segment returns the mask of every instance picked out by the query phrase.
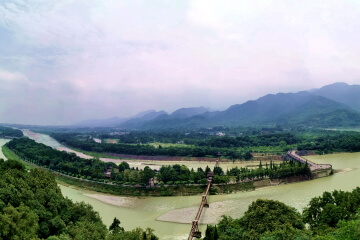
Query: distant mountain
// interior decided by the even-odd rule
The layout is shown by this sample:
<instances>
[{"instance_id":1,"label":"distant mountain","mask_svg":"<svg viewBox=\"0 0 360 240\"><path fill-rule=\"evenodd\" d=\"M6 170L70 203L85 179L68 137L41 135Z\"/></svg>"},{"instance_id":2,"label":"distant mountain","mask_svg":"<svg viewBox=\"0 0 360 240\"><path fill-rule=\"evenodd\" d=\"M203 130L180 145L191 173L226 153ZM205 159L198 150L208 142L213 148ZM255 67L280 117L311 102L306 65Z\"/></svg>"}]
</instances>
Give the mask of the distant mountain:
<instances>
[{"instance_id":1,"label":"distant mountain","mask_svg":"<svg viewBox=\"0 0 360 240\"><path fill-rule=\"evenodd\" d=\"M359 126L360 122L360 113L354 110L350 107L344 104L336 102L327 98L320 96L313 96L311 100L295 108L291 111L287 113L280 116L275 122L279 124L298 125L302 125L318 127L329 127L340 126L344 127L353 126Z\"/></svg>"},{"instance_id":2,"label":"distant mountain","mask_svg":"<svg viewBox=\"0 0 360 240\"><path fill-rule=\"evenodd\" d=\"M141 112L140 112L135 115L131 117L123 118L115 117L104 119L90 119L82 121L79 122L72 125L72 126L79 127L115 127L131 119L135 119L142 118L146 115L149 120L155 118L150 116L153 115L157 116L156 114L156 110L151 109L153 110L148 110Z\"/></svg>"},{"instance_id":3,"label":"distant mountain","mask_svg":"<svg viewBox=\"0 0 360 240\"><path fill-rule=\"evenodd\" d=\"M152 109L150 110L148 110L140 112L135 115L131 117L130 118L130 119L141 118L148 114L152 113L157 112L156 110Z\"/></svg>"},{"instance_id":4,"label":"distant mountain","mask_svg":"<svg viewBox=\"0 0 360 240\"><path fill-rule=\"evenodd\" d=\"M337 83L318 89L314 89L310 91L301 91L297 93L287 93L269 94L258 99L245 102L246 103L233 105L223 111L199 114L188 117L177 118L173 117L174 113L165 117L157 118L143 123L142 128L173 128L182 127L186 128L207 127L223 125L230 126L242 126L290 124L321 127L360 126L360 112L356 111L358 105L360 108L360 93L357 92L360 86L356 85L348 85L344 83ZM340 93L336 92L337 88ZM321 96L325 95L330 97Z\"/></svg>"},{"instance_id":5,"label":"distant mountain","mask_svg":"<svg viewBox=\"0 0 360 240\"><path fill-rule=\"evenodd\" d=\"M120 124L125 121L129 119L130 118L126 118L112 117L113 118L103 119L90 119L82 121L79 122L72 125L72 126L79 127L113 127Z\"/></svg>"},{"instance_id":6,"label":"distant mountain","mask_svg":"<svg viewBox=\"0 0 360 240\"><path fill-rule=\"evenodd\" d=\"M360 85L348 85L347 83L339 82L340 83L336 83L328 85L327 85L319 89L314 89L308 92L314 95L322 96L327 98L338 102L343 103L351 107L355 110L359 112L360 112Z\"/></svg>"},{"instance_id":7,"label":"distant mountain","mask_svg":"<svg viewBox=\"0 0 360 240\"><path fill-rule=\"evenodd\" d=\"M177 128L193 128L219 126L243 126L266 125L299 125L321 127L333 127L360 126L360 85L349 85L345 83L335 83L323 87L319 89L315 89L293 93L287 93L269 94L255 100L251 100L241 104L235 104L223 111L210 112L209 109L202 107L182 108L175 111L169 115L164 111L149 110L138 114L132 118L124 119L118 119L114 118L102 120L106 124L118 127L130 129L154 129ZM98 120L89 120L99 124Z\"/></svg>"},{"instance_id":8,"label":"distant mountain","mask_svg":"<svg viewBox=\"0 0 360 240\"><path fill-rule=\"evenodd\" d=\"M162 110L160 111L152 111L147 113L140 117L136 118L132 118L119 124L117 127L130 129L135 128L139 128L143 126L146 122L156 119L161 116L168 116L167 112L166 112Z\"/></svg>"},{"instance_id":9,"label":"distant mountain","mask_svg":"<svg viewBox=\"0 0 360 240\"><path fill-rule=\"evenodd\" d=\"M215 121L224 124L250 125L263 123L274 119L279 116L288 112L310 100L312 97L309 93L305 92L300 92L298 93L279 93L275 95L271 94L265 96L253 101L249 101L242 104L233 105L224 111L218 113L214 118Z\"/></svg>"},{"instance_id":10,"label":"distant mountain","mask_svg":"<svg viewBox=\"0 0 360 240\"><path fill-rule=\"evenodd\" d=\"M209 111L209 108L201 107L193 107L189 108L182 108L177 110L173 112L170 116L174 118L178 118L181 119L191 117L193 116L202 114Z\"/></svg>"}]
</instances>

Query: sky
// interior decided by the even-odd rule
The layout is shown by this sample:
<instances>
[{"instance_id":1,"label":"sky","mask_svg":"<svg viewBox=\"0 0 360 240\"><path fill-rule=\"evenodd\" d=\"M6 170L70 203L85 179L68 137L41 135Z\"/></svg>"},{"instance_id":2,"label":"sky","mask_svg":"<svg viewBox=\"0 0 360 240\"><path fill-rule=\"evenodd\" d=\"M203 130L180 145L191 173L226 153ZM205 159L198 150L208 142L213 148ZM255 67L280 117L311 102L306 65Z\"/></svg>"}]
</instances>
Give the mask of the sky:
<instances>
[{"instance_id":1,"label":"sky","mask_svg":"<svg viewBox=\"0 0 360 240\"><path fill-rule=\"evenodd\" d=\"M304 0L300 1L284 0L170 0L0 0L0 122L45 125L65 125L92 118L127 117L148 109L164 110L170 113L178 108L203 106L215 109L222 109L271 93L300 91L319 87L336 82L345 82L349 84L360 84L360 1L354 0Z\"/></svg>"}]
</instances>

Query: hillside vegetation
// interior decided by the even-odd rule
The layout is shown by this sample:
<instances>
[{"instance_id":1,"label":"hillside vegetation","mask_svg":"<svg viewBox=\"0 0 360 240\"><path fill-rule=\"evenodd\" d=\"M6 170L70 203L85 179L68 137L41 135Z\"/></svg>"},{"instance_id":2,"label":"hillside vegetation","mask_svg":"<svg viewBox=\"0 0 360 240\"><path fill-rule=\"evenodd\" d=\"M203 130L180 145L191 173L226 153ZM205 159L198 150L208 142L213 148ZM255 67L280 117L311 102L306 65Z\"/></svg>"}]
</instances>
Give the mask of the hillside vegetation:
<instances>
[{"instance_id":1,"label":"hillside vegetation","mask_svg":"<svg viewBox=\"0 0 360 240\"><path fill-rule=\"evenodd\" d=\"M106 227L102 222L98 213L93 210L92 206L84 203L75 203L68 199L63 197L53 175L45 170L38 169L34 169L27 171L23 165L17 161L13 160L4 161L1 158L0 163L0 239L24 240L31 239L49 239L53 240L82 239L149 239L153 240L157 239L150 229L144 231L141 229L136 229L128 232L119 226L120 222L116 219L108 231Z\"/></svg>"},{"instance_id":2,"label":"hillside vegetation","mask_svg":"<svg viewBox=\"0 0 360 240\"><path fill-rule=\"evenodd\" d=\"M0 138L11 138L22 137L23 135L22 131L18 129L9 128L9 127L0 126Z\"/></svg>"},{"instance_id":3,"label":"hillside vegetation","mask_svg":"<svg viewBox=\"0 0 360 240\"><path fill-rule=\"evenodd\" d=\"M360 189L359 187L350 192L339 191L329 192L324 192L321 196L312 198L302 215L295 209L281 202L272 200L260 199L253 202L245 213L243 217L236 219L226 216L221 219L216 226L209 225L206 231L204 240L286 240L290 239L303 240L355 240L360 239ZM306 228L306 224L309 224L310 228Z\"/></svg>"},{"instance_id":4,"label":"hillside vegetation","mask_svg":"<svg viewBox=\"0 0 360 240\"><path fill-rule=\"evenodd\" d=\"M169 115L165 112L159 111L155 117L149 118L141 117L143 118L130 119L123 123L119 123L118 127L129 129L162 129L185 128L193 128L221 126L249 126L270 125L274 126L279 124L286 125L302 125L310 127L350 127L359 126L360 118L360 85L348 85L344 83L335 83L321 88L308 91L302 91L295 93L287 93L269 94L255 100L251 100L241 104L235 104L222 111L210 112L203 108L192 108L180 109Z\"/></svg>"}]
</instances>

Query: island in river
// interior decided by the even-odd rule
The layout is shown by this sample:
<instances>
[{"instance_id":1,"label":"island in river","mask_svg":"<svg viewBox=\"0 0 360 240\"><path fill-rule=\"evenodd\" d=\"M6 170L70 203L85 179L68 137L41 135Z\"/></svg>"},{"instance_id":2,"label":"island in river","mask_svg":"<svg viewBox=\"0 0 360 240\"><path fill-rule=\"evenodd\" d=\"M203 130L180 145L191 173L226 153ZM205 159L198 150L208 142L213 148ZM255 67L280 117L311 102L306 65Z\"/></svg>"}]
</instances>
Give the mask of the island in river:
<instances>
[{"instance_id":1,"label":"island in river","mask_svg":"<svg viewBox=\"0 0 360 240\"><path fill-rule=\"evenodd\" d=\"M155 229L156 235L163 239L183 239L187 237L190 227L190 222L194 216L199 203L202 196L160 197L151 197L141 198L112 196L64 186L60 186L64 195L75 201L83 201L92 205L95 210L99 212L105 224L110 225L115 216L120 220L122 226L128 230L139 226L144 228L149 227ZM238 219L246 210L251 202L257 199L262 198L277 200L281 201L301 211L312 198L319 195L325 191L342 190L349 191L358 186L359 186L360 178L359 170L360 166L360 153L343 153L339 154L306 156L306 158L317 163L327 163L331 164L335 170L341 169L342 171L331 176L314 180L282 185L273 187L260 188L249 192L241 192L225 195L213 195L209 197L210 208L205 210L200 221L203 224L209 223L214 224L219 221L222 215L228 215ZM204 231L206 226L202 225L200 230ZM47 138L47 135L41 135L41 138Z\"/></svg>"}]
</instances>

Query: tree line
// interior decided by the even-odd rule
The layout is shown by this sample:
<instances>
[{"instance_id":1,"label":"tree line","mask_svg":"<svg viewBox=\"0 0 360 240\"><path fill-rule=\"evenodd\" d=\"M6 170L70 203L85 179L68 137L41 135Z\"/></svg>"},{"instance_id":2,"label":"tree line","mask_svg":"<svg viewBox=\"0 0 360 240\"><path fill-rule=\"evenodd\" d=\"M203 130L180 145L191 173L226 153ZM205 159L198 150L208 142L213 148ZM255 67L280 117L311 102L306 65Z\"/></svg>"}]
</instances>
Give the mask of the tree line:
<instances>
[{"instance_id":1,"label":"tree line","mask_svg":"<svg viewBox=\"0 0 360 240\"><path fill-rule=\"evenodd\" d=\"M11 137L11 138L14 137L21 137L23 136L23 132L21 130L17 129L10 128L8 127L0 126L0 138Z\"/></svg>"},{"instance_id":2,"label":"tree line","mask_svg":"<svg viewBox=\"0 0 360 240\"><path fill-rule=\"evenodd\" d=\"M76 137L76 134L72 133L55 133L51 135L51 136L60 142L69 146L84 150L89 151L104 153L131 154L131 155L164 156L173 156L196 157L218 157L220 151L222 155L232 159L239 159L250 160L252 156L249 151L243 152L236 149L223 148L207 146L196 146L190 147L186 146L177 146L163 147L159 146L158 148L148 144L123 144L97 143L91 138L82 138Z\"/></svg>"},{"instance_id":3,"label":"tree line","mask_svg":"<svg viewBox=\"0 0 360 240\"><path fill-rule=\"evenodd\" d=\"M356 132L343 132L338 134L333 134L318 136L314 137L311 139L298 145L297 150L314 150L320 153L343 152L355 152L360 151L360 133Z\"/></svg>"},{"instance_id":4,"label":"tree line","mask_svg":"<svg viewBox=\"0 0 360 240\"><path fill-rule=\"evenodd\" d=\"M225 157L229 159L241 159L248 160L252 157L250 152L265 149L276 149L276 152L285 152L291 149L306 150L313 150L317 153L346 152L351 152L360 151L360 132L347 132L316 130L307 130L296 134L288 132L276 133L268 133L264 132L263 135L227 136L213 136L203 133L192 133L188 135L184 135L184 133L175 133L170 131L169 133L145 132L142 138L139 132L131 132L117 137L121 140L119 144L99 143L94 142L91 137L84 137L76 133L55 133L51 135L58 141L73 147L88 151L138 155L146 155L153 156L157 155L166 156L210 157L218 157L219 152ZM176 146L164 147L160 146L156 147L149 144L155 140L174 143L180 141L187 145L185 147L180 144Z\"/></svg>"},{"instance_id":5,"label":"tree line","mask_svg":"<svg viewBox=\"0 0 360 240\"><path fill-rule=\"evenodd\" d=\"M125 185L147 185L150 179L154 178L157 184L207 184L207 175L211 170L214 174L213 183L223 183L249 181L267 178L283 178L300 175L310 176L310 170L307 164L298 162L289 161L285 161L277 165L272 163L263 165L261 164L256 168L241 168L235 167L225 172L221 167L215 167L212 171L209 167L204 168L190 169L186 166L177 164L170 166L162 166L159 171L155 171L147 165L143 170L136 168L130 168L129 163L123 162L119 165L109 162L105 163L97 159L83 159L77 156L73 153L68 153L64 151L59 151L43 144L38 143L28 138L22 138L18 139L14 139L5 145L20 157L25 160L33 163L67 175L93 181L110 181L116 184ZM109 178L106 178L106 173L108 173Z\"/></svg>"}]
</instances>

